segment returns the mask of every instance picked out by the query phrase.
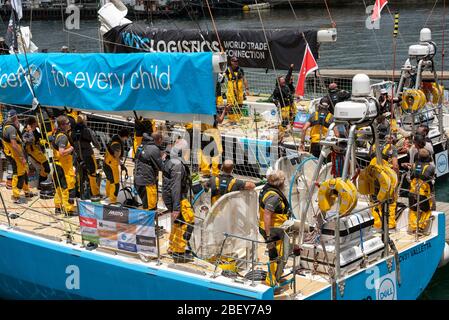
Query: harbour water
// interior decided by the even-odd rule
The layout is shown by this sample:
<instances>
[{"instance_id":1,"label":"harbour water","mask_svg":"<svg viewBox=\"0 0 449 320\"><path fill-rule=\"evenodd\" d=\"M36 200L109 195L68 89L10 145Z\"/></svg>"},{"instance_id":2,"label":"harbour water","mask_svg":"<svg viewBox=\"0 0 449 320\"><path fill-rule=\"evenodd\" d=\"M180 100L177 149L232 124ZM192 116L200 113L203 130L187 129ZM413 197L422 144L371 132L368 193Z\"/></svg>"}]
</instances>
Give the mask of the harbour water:
<instances>
[{"instance_id":1,"label":"harbour water","mask_svg":"<svg viewBox=\"0 0 449 320\"><path fill-rule=\"evenodd\" d=\"M335 68L391 70L393 63L393 18L387 10L383 10L380 29L366 29L366 21L369 17L363 5L354 7L331 8L332 17L338 27L338 42L331 44L323 44L320 49L320 58L318 63L321 68ZM265 28L297 28L301 30L315 29L323 27L330 27L330 19L325 9L320 8L298 9L294 10L298 19L295 19L293 12L288 9L278 9L260 12L260 17L257 12L244 13L239 11L227 11L215 17L218 29L258 29L262 27L261 18ZM95 20L81 21L80 30L63 31L63 19L56 21L32 21L33 42L41 49L48 49L49 52L58 51L61 46L66 45L78 52L98 52L100 49L98 29L99 23ZM408 46L419 40L419 32L422 27L426 26L432 29L433 40L437 43L439 50L436 57L437 66L441 67L441 53L443 34L443 8L437 6L429 16L433 5L428 5L419 7L405 6L399 7L400 17L399 29L400 35L397 40L396 65L397 70L405 60ZM155 27L179 29L191 29L214 30L209 18L190 19L186 14L186 18L146 21L141 22L151 24ZM422 295L420 299L449 299L449 266L438 270L431 283ZM436 186L438 201L449 201L449 175L445 180L438 182ZM0 26L0 35L4 35L6 31L7 21L1 21ZM449 27L447 22L445 31L447 42ZM23 21L22 25L29 25L29 21ZM290 63L300 63L298 60Z\"/></svg>"}]
</instances>

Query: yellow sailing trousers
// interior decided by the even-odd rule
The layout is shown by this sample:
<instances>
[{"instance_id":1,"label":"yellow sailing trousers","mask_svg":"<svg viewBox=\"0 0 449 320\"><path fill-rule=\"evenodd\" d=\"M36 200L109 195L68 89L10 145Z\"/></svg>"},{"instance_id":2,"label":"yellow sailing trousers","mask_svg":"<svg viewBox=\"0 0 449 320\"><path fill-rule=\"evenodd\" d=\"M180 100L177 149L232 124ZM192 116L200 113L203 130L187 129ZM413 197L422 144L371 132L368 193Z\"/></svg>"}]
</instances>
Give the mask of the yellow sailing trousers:
<instances>
[{"instance_id":1,"label":"yellow sailing trousers","mask_svg":"<svg viewBox=\"0 0 449 320\"><path fill-rule=\"evenodd\" d=\"M279 279L282 275L283 271L283 263L280 262L283 256L283 239L267 243L267 247L269 256L269 267L265 282L269 286L275 286L279 283ZM259 231L265 240L268 241L269 239L266 235L266 231L259 226Z\"/></svg>"},{"instance_id":2,"label":"yellow sailing trousers","mask_svg":"<svg viewBox=\"0 0 449 320\"><path fill-rule=\"evenodd\" d=\"M214 176L218 176L220 173L219 167L221 156L223 152L221 137L219 130L215 128L210 128L205 130L202 135L206 136L205 149L206 153L202 150L204 141L202 144L202 148L199 148L197 152L198 161L200 169L200 173L207 176L211 174ZM216 155L211 157L209 154ZM210 136L210 139L206 138ZM209 147L213 145L213 148Z\"/></svg>"},{"instance_id":3,"label":"yellow sailing trousers","mask_svg":"<svg viewBox=\"0 0 449 320\"><path fill-rule=\"evenodd\" d=\"M427 226L431 215L431 211L420 212L419 217L419 223L418 220L418 216L417 211L411 210L409 210L409 219L408 228L412 230L416 230L417 224L418 222L418 226L420 230L424 230ZM430 200L431 205L432 205L432 201Z\"/></svg>"},{"instance_id":4,"label":"yellow sailing trousers","mask_svg":"<svg viewBox=\"0 0 449 320\"><path fill-rule=\"evenodd\" d=\"M119 190L120 179L119 164L117 160L111 157L105 157L104 170L106 177L106 195L109 199L111 203L117 203L117 197Z\"/></svg>"},{"instance_id":5,"label":"yellow sailing trousers","mask_svg":"<svg viewBox=\"0 0 449 320\"><path fill-rule=\"evenodd\" d=\"M180 254L185 253L186 247L189 240L193 231L194 217L194 212L190 203L187 199L181 199L181 209L180 213L178 217L172 224L171 231L169 239L169 245L168 252L172 253L176 253Z\"/></svg>"},{"instance_id":6,"label":"yellow sailing trousers","mask_svg":"<svg viewBox=\"0 0 449 320\"><path fill-rule=\"evenodd\" d=\"M267 245L269 253L270 262L270 266L266 278L265 283L269 286L276 286L279 282L279 278L282 274L282 270L278 270L279 264L279 260L282 259L283 253L283 242L284 241L280 240L273 243Z\"/></svg>"},{"instance_id":7,"label":"yellow sailing trousers","mask_svg":"<svg viewBox=\"0 0 449 320\"><path fill-rule=\"evenodd\" d=\"M55 171L53 177L56 186L56 190L54 200L55 208L63 209L64 213L71 213L75 211L74 201L76 194L75 186L76 184L76 178L72 163L62 163L58 161L55 161Z\"/></svg>"},{"instance_id":8,"label":"yellow sailing trousers","mask_svg":"<svg viewBox=\"0 0 449 320\"><path fill-rule=\"evenodd\" d=\"M27 164L24 165L20 159L13 156L5 156L11 165L13 170L12 183L12 187L13 197L17 199L20 197L20 191L23 190L26 195L29 191L28 180L28 168Z\"/></svg>"},{"instance_id":9,"label":"yellow sailing trousers","mask_svg":"<svg viewBox=\"0 0 449 320\"><path fill-rule=\"evenodd\" d=\"M395 196L388 204L389 215L388 220L389 229L397 228L396 227L396 213L397 201L397 197ZM374 227L378 229L382 228L382 204L379 204L378 206L371 208L373 217L374 217Z\"/></svg>"},{"instance_id":10,"label":"yellow sailing trousers","mask_svg":"<svg viewBox=\"0 0 449 320\"><path fill-rule=\"evenodd\" d=\"M296 105L293 102L293 104L281 108L281 117L283 121L288 121L292 124L296 115L297 111Z\"/></svg>"},{"instance_id":11,"label":"yellow sailing trousers","mask_svg":"<svg viewBox=\"0 0 449 320\"><path fill-rule=\"evenodd\" d=\"M137 186L137 191L142 201L143 208L147 210L156 210L157 208L158 194L157 185L148 185L144 186Z\"/></svg>"},{"instance_id":12,"label":"yellow sailing trousers","mask_svg":"<svg viewBox=\"0 0 449 320\"><path fill-rule=\"evenodd\" d=\"M39 147L34 145L33 146L27 145L26 150L28 155L39 165L39 169L40 181L44 181L48 176L50 172L50 167L47 159L45 155Z\"/></svg>"},{"instance_id":13,"label":"yellow sailing trousers","mask_svg":"<svg viewBox=\"0 0 449 320\"><path fill-rule=\"evenodd\" d=\"M133 158L135 158L135 155L138 148L142 142L143 136L134 136L133 146L132 157Z\"/></svg>"},{"instance_id":14,"label":"yellow sailing trousers","mask_svg":"<svg viewBox=\"0 0 449 320\"><path fill-rule=\"evenodd\" d=\"M89 185L91 190L91 195L94 196L99 196L100 192L99 187L97 181L97 163L96 159L94 155L91 155L85 159L87 170L88 177L89 181Z\"/></svg>"}]
</instances>

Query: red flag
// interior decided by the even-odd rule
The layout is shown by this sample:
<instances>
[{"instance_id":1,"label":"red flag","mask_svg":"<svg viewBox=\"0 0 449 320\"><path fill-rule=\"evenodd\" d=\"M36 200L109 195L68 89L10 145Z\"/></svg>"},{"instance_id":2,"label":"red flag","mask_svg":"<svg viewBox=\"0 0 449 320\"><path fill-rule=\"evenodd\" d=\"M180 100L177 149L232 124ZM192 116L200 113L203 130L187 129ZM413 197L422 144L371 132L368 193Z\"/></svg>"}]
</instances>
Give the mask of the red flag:
<instances>
[{"instance_id":1,"label":"red flag","mask_svg":"<svg viewBox=\"0 0 449 320\"><path fill-rule=\"evenodd\" d=\"M308 74L318 69L318 65L312 53L308 44L306 44L306 47L301 67L296 88L295 94L300 96L304 96L305 81Z\"/></svg>"},{"instance_id":2,"label":"red flag","mask_svg":"<svg viewBox=\"0 0 449 320\"><path fill-rule=\"evenodd\" d=\"M374 5L373 12L371 17L371 21L374 22L379 19L380 19L381 16L380 15L381 12L384 7L388 2L387 0L376 0L375 4Z\"/></svg>"}]
</instances>

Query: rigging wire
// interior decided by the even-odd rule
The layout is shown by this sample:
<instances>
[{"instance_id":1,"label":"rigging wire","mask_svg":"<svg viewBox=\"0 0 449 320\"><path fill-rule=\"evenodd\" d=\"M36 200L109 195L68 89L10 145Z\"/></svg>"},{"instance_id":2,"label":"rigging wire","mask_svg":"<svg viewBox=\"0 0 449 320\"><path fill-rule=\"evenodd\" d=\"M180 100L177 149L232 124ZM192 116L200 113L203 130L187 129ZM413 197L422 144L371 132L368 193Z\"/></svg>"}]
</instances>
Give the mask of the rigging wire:
<instances>
[{"instance_id":1,"label":"rigging wire","mask_svg":"<svg viewBox=\"0 0 449 320\"><path fill-rule=\"evenodd\" d=\"M332 17L327 1L328 0L324 0L325 5L330 19L332 27L335 28L336 28L336 24ZM291 4L290 0L289 1L290 5Z\"/></svg>"},{"instance_id":2,"label":"rigging wire","mask_svg":"<svg viewBox=\"0 0 449 320\"><path fill-rule=\"evenodd\" d=\"M373 27L371 30L375 40L376 46L378 50L379 56L381 59L384 66L385 75L388 76L388 69L386 61L384 56L382 53L382 51L374 29ZM363 0L363 3L365 7L365 11L367 9L367 5L365 0ZM387 4L387 7L389 10L388 6Z\"/></svg>"},{"instance_id":3,"label":"rigging wire","mask_svg":"<svg viewBox=\"0 0 449 320\"><path fill-rule=\"evenodd\" d=\"M447 1L443 0L443 11L442 36L442 53L441 51L442 59L441 78L442 79L443 79L444 67L445 46L445 27L446 9L446 2Z\"/></svg>"},{"instance_id":4,"label":"rigging wire","mask_svg":"<svg viewBox=\"0 0 449 320\"><path fill-rule=\"evenodd\" d=\"M433 12L439 0L435 0L434 4L429 14L423 27L424 28L426 27L430 19L433 14Z\"/></svg>"},{"instance_id":5,"label":"rigging wire","mask_svg":"<svg viewBox=\"0 0 449 320\"><path fill-rule=\"evenodd\" d=\"M394 95L395 73L396 62L397 42L397 35L399 31L399 13L398 10L395 14L394 26L393 37L393 56L392 77L392 85L391 92L392 90L390 101L390 128L394 127L393 126L393 119L395 118L394 111Z\"/></svg>"},{"instance_id":6,"label":"rigging wire","mask_svg":"<svg viewBox=\"0 0 449 320\"><path fill-rule=\"evenodd\" d=\"M20 22L14 9L11 9L18 24L14 24L14 36L17 37L17 33L20 35L22 44L23 53L25 58L29 75L29 80L26 74L24 76L29 89L33 97L33 106L29 111L35 111L34 104L37 100L37 98L34 89L31 85L33 77L29 63L27 55L27 51L25 45L22 33L20 27ZM45 129L41 132L45 132L45 138L50 146L50 142L46 130L45 123L41 123L39 117L37 117L38 123L40 128L44 128ZM14 54L20 67L24 69L21 63L17 52L14 49ZM43 120L42 109L38 102L36 106L40 111ZM68 216L63 204L62 209L67 219ZM56 176L60 186L60 182L59 175L55 169ZM70 234L74 233L70 225L69 230L71 231L65 230ZM56 181L52 179L55 189L56 191ZM55 166L54 162L51 163Z\"/></svg>"},{"instance_id":7,"label":"rigging wire","mask_svg":"<svg viewBox=\"0 0 449 320\"><path fill-rule=\"evenodd\" d=\"M210 5L208 0L206 0L206 3L208 8L212 23L213 27L217 37L217 39L219 43L220 48L222 53L224 53L224 51L220 38L216 25L215 20L212 13Z\"/></svg>"}]
</instances>

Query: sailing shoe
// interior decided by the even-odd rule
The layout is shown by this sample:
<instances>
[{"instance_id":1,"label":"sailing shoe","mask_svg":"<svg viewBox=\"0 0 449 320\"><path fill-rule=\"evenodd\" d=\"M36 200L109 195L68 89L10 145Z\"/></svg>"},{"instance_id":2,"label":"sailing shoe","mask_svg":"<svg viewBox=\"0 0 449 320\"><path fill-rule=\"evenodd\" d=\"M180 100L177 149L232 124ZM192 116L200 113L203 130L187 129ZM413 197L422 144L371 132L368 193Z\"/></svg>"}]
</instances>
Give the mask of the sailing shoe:
<instances>
[{"instance_id":1,"label":"sailing shoe","mask_svg":"<svg viewBox=\"0 0 449 320\"><path fill-rule=\"evenodd\" d=\"M67 214L67 216L71 217L76 216L78 216L78 212L76 209L72 211L68 211Z\"/></svg>"},{"instance_id":2,"label":"sailing shoe","mask_svg":"<svg viewBox=\"0 0 449 320\"><path fill-rule=\"evenodd\" d=\"M62 209L58 207L55 207L55 214L57 215L62 214Z\"/></svg>"},{"instance_id":3,"label":"sailing shoe","mask_svg":"<svg viewBox=\"0 0 449 320\"><path fill-rule=\"evenodd\" d=\"M13 195L12 200L14 204L22 204L26 203L25 199L23 199L19 197L14 197Z\"/></svg>"},{"instance_id":4,"label":"sailing shoe","mask_svg":"<svg viewBox=\"0 0 449 320\"><path fill-rule=\"evenodd\" d=\"M32 198L38 194L36 193L34 193L30 191L31 192L26 192L25 195L26 198Z\"/></svg>"}]
</instances>

